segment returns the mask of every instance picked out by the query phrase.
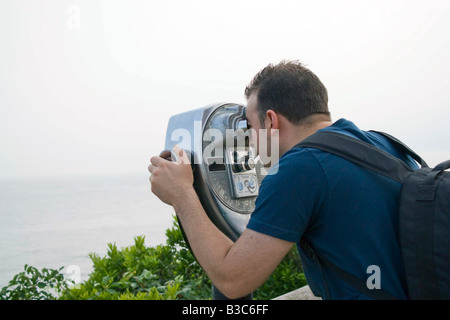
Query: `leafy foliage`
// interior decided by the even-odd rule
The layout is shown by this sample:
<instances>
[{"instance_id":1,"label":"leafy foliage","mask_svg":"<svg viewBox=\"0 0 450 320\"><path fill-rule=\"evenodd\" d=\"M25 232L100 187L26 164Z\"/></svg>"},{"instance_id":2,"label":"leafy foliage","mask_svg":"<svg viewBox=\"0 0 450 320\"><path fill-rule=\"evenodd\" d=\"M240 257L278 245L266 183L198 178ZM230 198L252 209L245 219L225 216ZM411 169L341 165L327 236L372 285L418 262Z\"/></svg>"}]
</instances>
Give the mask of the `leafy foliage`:
<instances>
[{"instance_id":1,"label":"leafy foliage","mask_svg":"<svg viewBox=\"0 0 450 320\"><path fill-rule=\"evenodd\" d=\"M54 288L61 295L57 298L67 300L138 300L211 299L212 293L212 284L208 277L192 255L183 237L176 219L173 226L166 231L166 244L153 247L144 246L145 238L141 236L135 237L134 245L119 250L115 244L108 244L107 256L101 257L94 253L89 254L90 258L93 263L93 270L88 279L80 284L69 286L60 270L51 270L43 269L42 273L33 267L25 266L26 271L31 274L31 278L23 273L16 275L8 287L2 289L0 299L55 299L55 296L45 291L45 289ZM270 299L296 289L306 284L297 250L293 248L267 281L254 293L254 299Z\"/></svg>"},{"instance_id":2,"label":"leafy foliage","mask_svg":"<svg viewBox=\"0 0 450 320\"><path fill-rule=\"evenodd\" d=\"M58 270L43 268L40 272L37 268L26 265L24 267L24 271L14 276L7 286L0 291L0 300L51 300L56 299L58 294L68 289L70 283L64 279L64 275L60 272L63 268L63 267Z\"/></svg>"},{"instance_id":3,"label":"leafy foliage","mask_svg":"<svg viewBox=\"0 0 450 320\"><path fill-rule=\"evenodd\" d=\"M99 299L103 300L130 299L168 300L175 299L208 299L211 295L211 283L207 276L186 247L177 223L175 222L173 227L166 231L166 245L159 245L155 247L145 247L144 242L145 238L141 236L135 237L135 245L118 250L115 244L108 244L107 255L103 258L94 253L89 254L93 264L93 271L90 275L89 279L79 286L67 291L62 295L61 299Z\"/></svg>"}]
</instances>

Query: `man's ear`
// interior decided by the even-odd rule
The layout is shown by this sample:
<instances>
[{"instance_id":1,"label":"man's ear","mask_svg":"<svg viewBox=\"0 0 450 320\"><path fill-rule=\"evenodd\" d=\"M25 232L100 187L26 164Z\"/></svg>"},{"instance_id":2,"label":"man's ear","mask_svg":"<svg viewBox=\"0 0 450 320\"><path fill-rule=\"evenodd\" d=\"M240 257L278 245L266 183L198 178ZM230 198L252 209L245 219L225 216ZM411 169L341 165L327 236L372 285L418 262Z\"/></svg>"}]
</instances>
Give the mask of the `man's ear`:
<instances>
[{"instance_id":1,"label":"man's ear","mask_svg":"<svg viewBox=\"0 0 450 320\"><path fill-rule=\"evenodd\" d=\"M278 114L272 110L267 110L266 115L266 128L269 129L279 129L279 124L280 126Z\"/></svg>"}]
</instances>

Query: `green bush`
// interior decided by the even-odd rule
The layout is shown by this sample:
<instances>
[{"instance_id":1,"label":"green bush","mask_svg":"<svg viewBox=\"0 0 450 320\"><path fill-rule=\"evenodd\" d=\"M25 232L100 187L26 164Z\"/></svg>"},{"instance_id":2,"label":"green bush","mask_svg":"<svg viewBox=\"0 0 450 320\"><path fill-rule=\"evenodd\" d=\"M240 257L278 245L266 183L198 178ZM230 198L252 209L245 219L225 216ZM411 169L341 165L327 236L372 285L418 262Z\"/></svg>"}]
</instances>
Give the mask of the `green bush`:
<instances>
[{"instance_id":1,"label":"green bush","mask_svg":"<svg viewBox=\"0 0 450 320\"><path fill-rule=\"evenodd\" d=\"M178 224L175 219L173 227L166 231L167 240L165 245L159 245L155 247L145 247L144 242L145 238L141 236L136 237L134 245L119 250L115 244L108 244L107 256L101 257L93 252L89 256L93 263L93 270L88 279L80 284L67 288L67 282L63 284L61 270L53 271L52 276L43 279L38 287L43 289L38 292L34 289L36 285L21 276L15 276L9 286L2 289L0 299L55 299L53 295L46 295L42 290L52 286L57 287L60 294L58 298L66 300L132 300L211 299L211 281L192 255L185 242ZM267 281L254 293L254 299L270 299L306 285L297 250L293 248Z\"/></svg>"},{"instance_id":2,"label":"green bush","mask_svg":"<svg viewBox=\"0 0 450 320\"><path fill-rule=\"evenodd\" d=\"M24 271L14 276L7 286L0 291L0 300L53 300L57 298L57 296L68 289L70 282L65 280L63 274L61 274L62 267L58 270L43 268L40 272L37 268L26 265L24 267Z\"/></svg>"}]
</instances>

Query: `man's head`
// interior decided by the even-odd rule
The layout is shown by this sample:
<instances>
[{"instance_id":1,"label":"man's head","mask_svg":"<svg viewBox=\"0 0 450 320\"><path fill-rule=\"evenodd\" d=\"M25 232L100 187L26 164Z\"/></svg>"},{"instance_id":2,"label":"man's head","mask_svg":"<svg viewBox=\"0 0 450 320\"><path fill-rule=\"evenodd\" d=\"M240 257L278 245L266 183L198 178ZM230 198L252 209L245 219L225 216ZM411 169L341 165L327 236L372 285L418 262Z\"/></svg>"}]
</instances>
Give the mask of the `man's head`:
<instances>
[{"instance_id":1,"label":"man's head","mask_svg":"<svg viewBox=\"0 0 450 320\"><path fill-rule=\"evenodd\" d=\"M275 65L270 64L259 72L245 89L246 98L249 99L253 93L257 99L257 105L259 117L262 126L266 117L266 111L271 110L282 115L295 125L299 125L303 123L312 115L322 114L329 117L327 90L318 77L298 61L283 61Z\"/></svg>"},{"instance_id":2,"label":"man's head","mask_svg":"<svg viewBox=\"0 0 450 320\"><path fill-rule=\"evenodd\" d=\"M317 76L297 61L283 61L275 65L270 64L259 72L245 89L245 93L247 100L247 117L252 128L255 129L258 141L261 137L259 129L267 129L267 141L268 153L272 150L271 146L274 136L279 144L279 151L281 155L314 131L326 125L330 125L330 114L328 108L328 99L327 90Z\"/></svg>"}]
</instances>

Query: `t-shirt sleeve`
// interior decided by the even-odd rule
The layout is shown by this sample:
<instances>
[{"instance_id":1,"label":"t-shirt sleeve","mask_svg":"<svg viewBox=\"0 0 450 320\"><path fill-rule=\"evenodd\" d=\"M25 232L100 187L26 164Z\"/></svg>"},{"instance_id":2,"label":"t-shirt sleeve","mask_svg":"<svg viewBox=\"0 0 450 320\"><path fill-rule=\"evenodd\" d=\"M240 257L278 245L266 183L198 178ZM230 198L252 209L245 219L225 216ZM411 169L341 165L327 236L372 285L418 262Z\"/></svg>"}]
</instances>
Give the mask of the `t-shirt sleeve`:
<instances>
[{"instance_id":1,"label":"t-shirt sleeve","mask_svg":"<svg viewBox=\"0 0 450 320\"><path fill-rule=\"evenodd\" d=\"M256 201L255 209L246 228L290 242L298 243L315 213L320 207L327 193L326 179L320 164L314 155L307 149L297 149L289 151L281 158L276 167L271 169L261 184L259 195Z\"/></svg>"}]
</instances>

